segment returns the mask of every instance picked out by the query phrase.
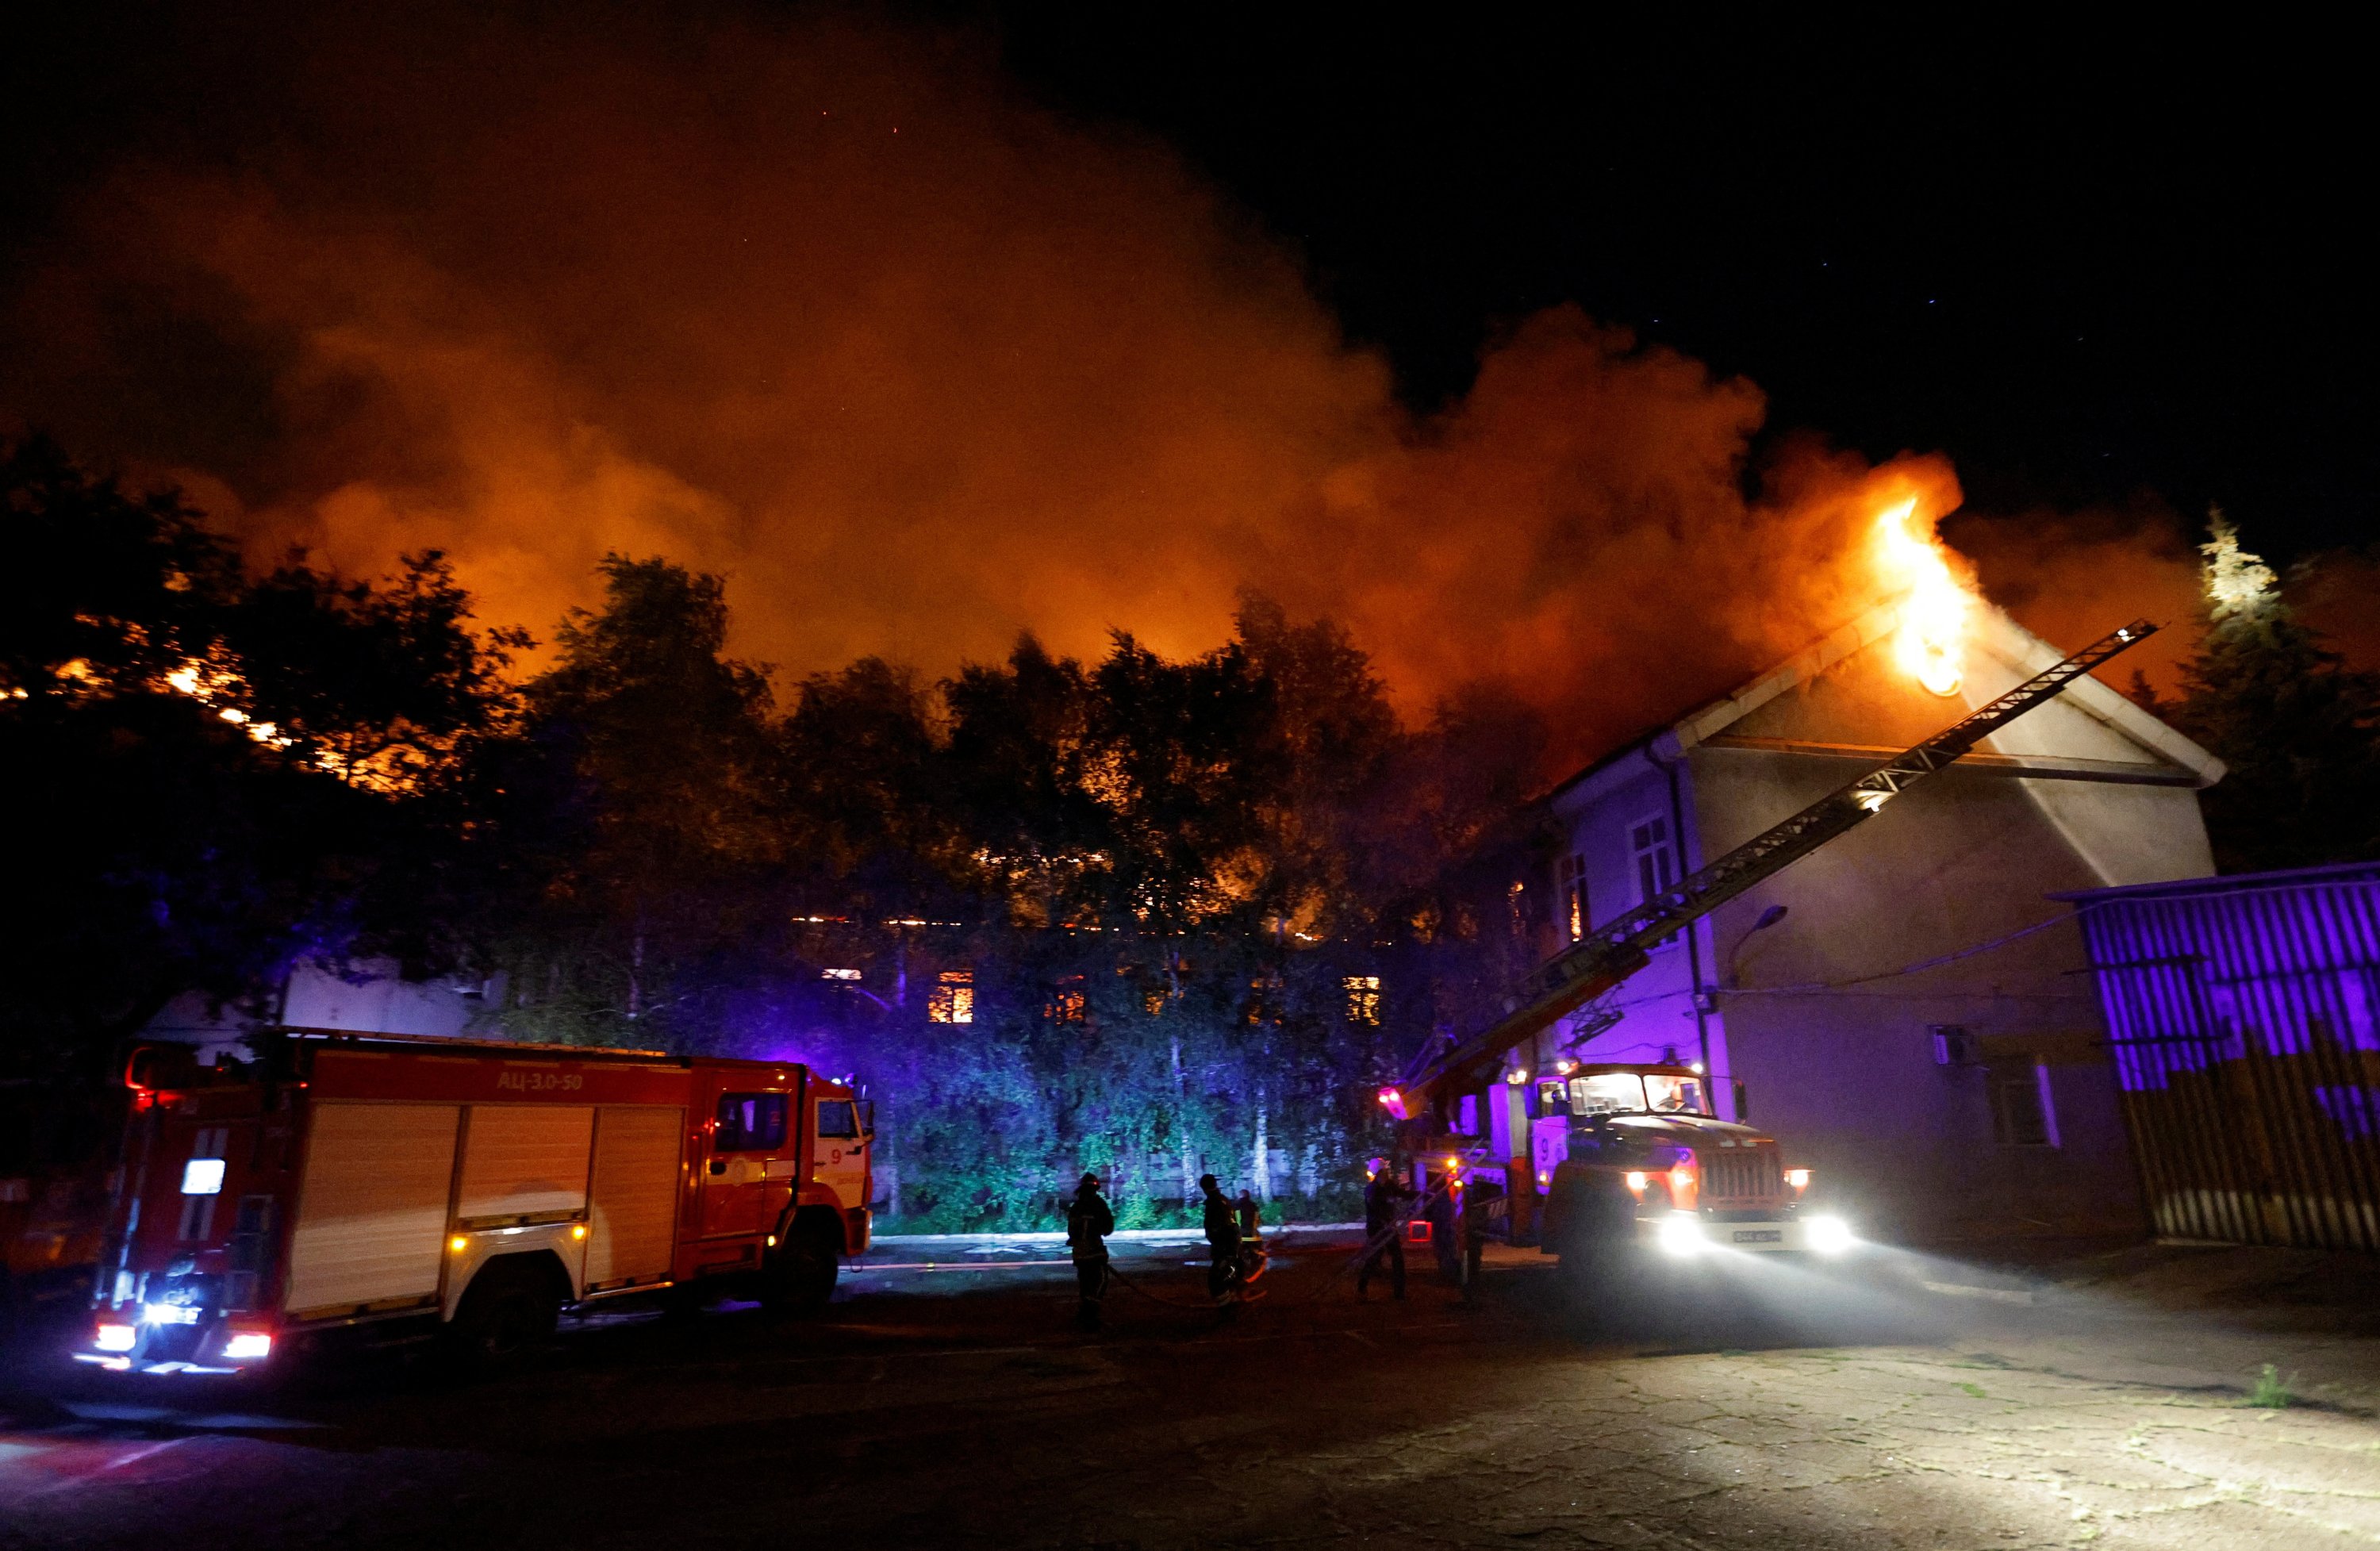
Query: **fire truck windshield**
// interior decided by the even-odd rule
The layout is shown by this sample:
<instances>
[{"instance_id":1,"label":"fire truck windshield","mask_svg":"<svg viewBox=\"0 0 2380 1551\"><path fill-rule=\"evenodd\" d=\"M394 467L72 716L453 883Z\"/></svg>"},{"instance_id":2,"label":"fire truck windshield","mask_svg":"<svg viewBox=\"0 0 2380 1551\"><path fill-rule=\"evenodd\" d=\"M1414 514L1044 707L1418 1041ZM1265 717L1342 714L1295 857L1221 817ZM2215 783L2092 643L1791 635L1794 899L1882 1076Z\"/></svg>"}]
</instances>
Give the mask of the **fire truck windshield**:
<instances>
[{"instance_id":1,"label":"fire truck windshield","mask_svg":"<svg viewBox=\"0 0 2380 1551\"><path fill-rule=\"evenodd\" d=\"M1641 1074L1633 1072L1607 1072L1572 1077L1568 1084L1571 1113L1577 1116L1626 1113L1706 1113L1699 1079L1661 1074Z\"/></svg>"},{"instance_id":2,"label":"fire truck windshield","mask_svg":"<svg viewBox=\"0 0 2380 1551\"><path fill-rule=\"evenodd\" d=\"M1706 1113L1699 1079L1647 1073L1643 1079L1646 1093L1646 1108L1653 1112L1677 1112Z\"/></svg>"}]
</instances>

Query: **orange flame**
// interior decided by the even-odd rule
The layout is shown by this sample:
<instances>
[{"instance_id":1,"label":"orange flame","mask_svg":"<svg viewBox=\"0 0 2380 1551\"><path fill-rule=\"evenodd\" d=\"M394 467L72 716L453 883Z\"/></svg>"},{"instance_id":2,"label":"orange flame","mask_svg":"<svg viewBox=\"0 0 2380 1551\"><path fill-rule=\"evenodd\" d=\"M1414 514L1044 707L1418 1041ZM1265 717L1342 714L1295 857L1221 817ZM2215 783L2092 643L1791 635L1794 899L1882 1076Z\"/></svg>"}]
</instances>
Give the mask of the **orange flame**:
<instances>
[{"instance_id":1,"label":"orange flame","mask_svg":"<svg viewBox=\"0 0 2380 1551\"><path fill-rule=\"evenodd\" d=\"M1879 573L1904 594L1895 650L1898 664L1932 694L1947 697L1957 693L1963 679L1965 622L1975 600L1960 580L1933 531L1932 520L1919 516L1914 497L1880 513L1875 529L1875 558Z\"/></svg>"}]
</instances>

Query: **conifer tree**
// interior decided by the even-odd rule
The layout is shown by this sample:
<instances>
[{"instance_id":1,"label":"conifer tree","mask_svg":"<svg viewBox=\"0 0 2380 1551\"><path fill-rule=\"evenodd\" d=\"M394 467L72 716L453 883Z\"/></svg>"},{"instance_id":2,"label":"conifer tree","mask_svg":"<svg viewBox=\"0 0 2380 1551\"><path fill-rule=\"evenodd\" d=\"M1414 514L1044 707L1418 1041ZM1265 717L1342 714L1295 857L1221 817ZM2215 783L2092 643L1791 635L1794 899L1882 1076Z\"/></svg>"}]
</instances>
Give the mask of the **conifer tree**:
<instances>
[{"instance_id":1,"label":"conifer tree","mask_svg":"<svg viewBox=\"0 0 2380 1551\"><path fill-rule=\"evenodd\" d=\"M2354 670L2288 606L2278 576L2261 558L2241 549L2236 528L2217 510L2203 554L2207 621L2198 651L2185 666L2181 697L2157 709L2226 762L2226 778L2202 795L2217 866L2224 872L2251 872L2380 857L2380 674Z\"/></svg>"}]
</instances>

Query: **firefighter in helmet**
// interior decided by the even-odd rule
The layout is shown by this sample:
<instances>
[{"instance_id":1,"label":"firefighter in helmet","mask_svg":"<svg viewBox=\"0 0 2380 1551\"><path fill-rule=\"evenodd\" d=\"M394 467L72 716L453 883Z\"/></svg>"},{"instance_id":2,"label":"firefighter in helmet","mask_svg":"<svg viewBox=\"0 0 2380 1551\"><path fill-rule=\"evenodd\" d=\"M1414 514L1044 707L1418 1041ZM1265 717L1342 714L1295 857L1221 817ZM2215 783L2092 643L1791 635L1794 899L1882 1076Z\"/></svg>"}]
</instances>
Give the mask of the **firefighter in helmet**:
<instances>
[{"instance_id":1,"label":"firefighter in helmet","mask_svg":"<svg viewBox=\"0 0 2380 1551\"><path fill-rule=\"evenodd\" d=\"M1088 1170L1081 1177L1076 1194L1067 1205L1067 1245L1076 1271L1079 1300L1076 1323L1084 1330L1098 1330L1101 1322L1101 1306L1110 1269L1105 1237L1115 1230L1112 1210L1100 1194L1099 1175Z\"/></svg>"},{"instance_id":2,"label":"firefighter in helmet","mask_svg":"<svg viewBox=\"0 0 2380 1551\"><path fill-rule=\"evenodd\" d=\"M1406 1273L1402 1206L1417 1194L1400 1180L1391 1159L1373 1158L1365 1194L1366 1242L1355 1281L1359 1300L1366 1297L1369 1280L1385 1259L1394 1297L1402 1301L1405 1297Z\"/></svg>"},{"instance_id":3,"label":"firefighter in helmet","mask_svg":"<svg viewBox=\"0 0 2380 1551\"><path fill-rule=\"evenodd\" d=\"M1203 1174L1198 1181L1204 1199L1203 1227L1210 1252L1210 1265L1208 1280L1209 1294L1228 1314L1235 1308L1239 1278L1240 1224L1235 1204L1223 1194L1214 1175Z\"/></svg>"}]
</instances>

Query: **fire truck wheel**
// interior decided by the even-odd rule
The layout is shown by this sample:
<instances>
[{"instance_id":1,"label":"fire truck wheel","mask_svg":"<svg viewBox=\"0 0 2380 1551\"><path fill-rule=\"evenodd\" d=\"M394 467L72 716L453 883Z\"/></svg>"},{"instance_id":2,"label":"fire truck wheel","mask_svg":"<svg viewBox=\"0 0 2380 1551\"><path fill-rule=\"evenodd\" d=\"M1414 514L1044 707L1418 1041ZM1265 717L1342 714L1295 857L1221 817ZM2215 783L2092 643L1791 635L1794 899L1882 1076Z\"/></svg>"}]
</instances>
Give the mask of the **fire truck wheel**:
<instances>
[{"instance_id":1,"label":"fire truck wheel","mask_svg":"<svg viewBox=\"0 0 2380 1551\"><path fill-rule=\"evenodd\" d=\"M771 1312L782 1314L809 1314L825 1305L832 1291L838 1273L838 1246L815 1227L796 1227L782 1246L768 1258L763 1269L762 1302Z\"/></svg>"},{"instance_id":2,"label":"fire truck wheel","mask_svg":"<svg viewBox=\"0 0 2380 1551\"><path fill-rule=\"evenodd\" d=\"M559 1312L559 1303L534 1267L516 1267L496 1264L481 1271L466 1292L447 1333L452 1351L468 1368L489 1371L513 1366L553 1335Z\"/></svg>"}]
</instances>

